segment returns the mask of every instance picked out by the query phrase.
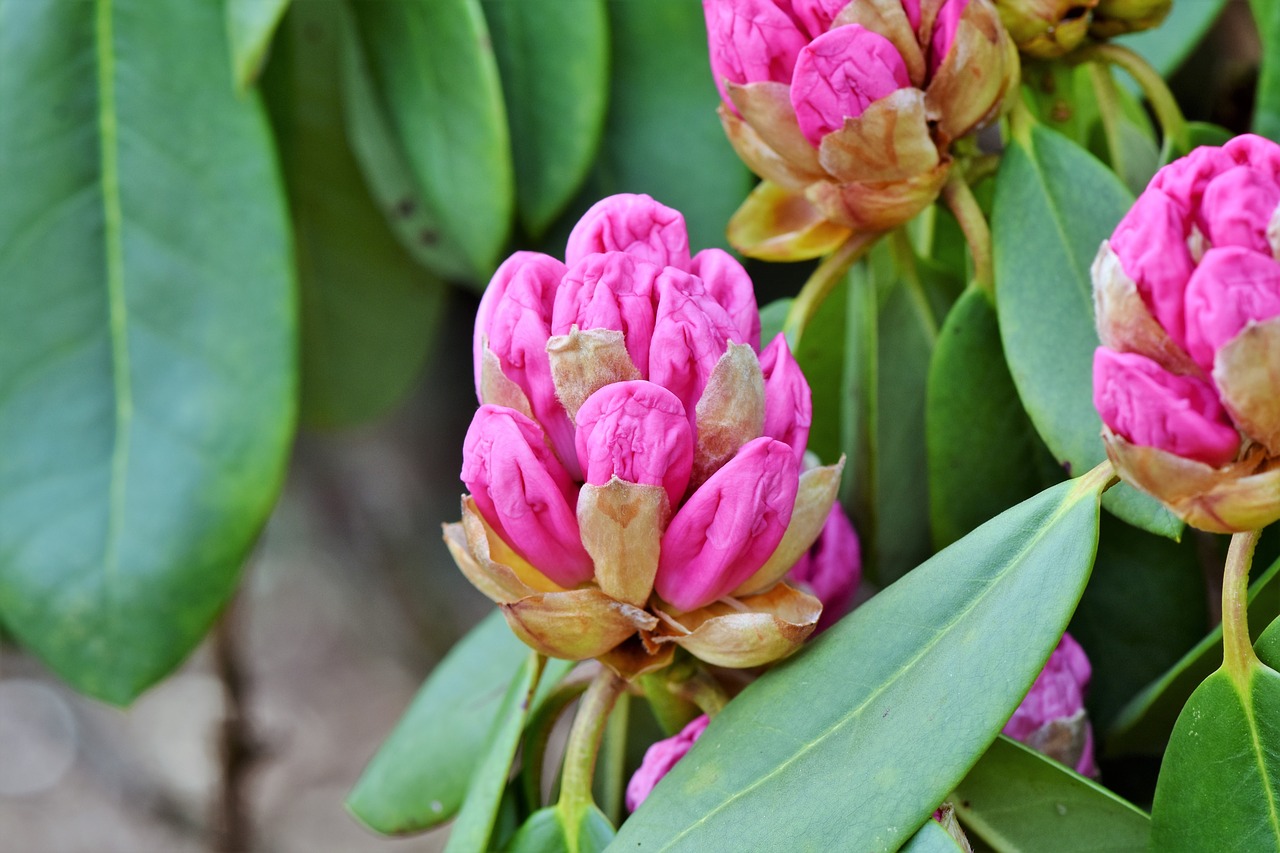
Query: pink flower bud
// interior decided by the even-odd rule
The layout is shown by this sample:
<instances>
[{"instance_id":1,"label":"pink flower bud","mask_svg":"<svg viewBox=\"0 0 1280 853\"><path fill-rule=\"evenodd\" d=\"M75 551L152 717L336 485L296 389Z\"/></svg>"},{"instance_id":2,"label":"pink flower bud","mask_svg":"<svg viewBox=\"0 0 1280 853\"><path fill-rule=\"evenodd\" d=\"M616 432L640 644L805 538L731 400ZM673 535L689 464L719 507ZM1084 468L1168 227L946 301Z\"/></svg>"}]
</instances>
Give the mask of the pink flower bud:
<instances>
[{"instance_id":1,"label":"pink flower bud","mask_svg":"<svg viewBox=\"0 0 1280 853\"><path fill-rule=\"evenodd\" d=\"M798 364L789 349L781 332L760 355L760 365L765 381L765 406L763 434L780 440L792 447L798 458L804 455L812 420L811 390Z\"/></svg>"},{"instance_id":2,"label":"pink flower bud","mask_svg":"<svg viewBox=\"0 0 1280 853\"><path fill-rule=\"evenodd\" d=\"M605 486L614 475L629 483L664 486L672 508L679 505L689 481L693 460L693 437L687 415L679 400L665 388L646 381L627 381L607 385L589 397L577 414L577 452L587 483Z\"/></svg>"},{"instance_id":3,"label":"pink flower bud","mask_svg":"<svg viewBox=\"0 0 1280 853\"><path fill-rule=\"evenodd\" d=\"M781 540L791 519L799 483L799 462L789 446L766 436L747 442L734 457L697 489L673 518L663 539L655 587L661 598L683 611L694 610L731 592L764 564Z\"/></svg>"},{"instance_id":4,"label":"pink flower bud","mask_svg":"<svg viewBox=\"0 0 1280 853\"><path fill-rule=\"evenodd\" d=\"M1247 324L1280 316L1280 265L1270 256L1236 246L1208 250L1187 284L1185 298L1187 323L1186 350L1206 372L1212 371L1217 350L1242 331Z\"/></svg>"},{"instance_id":5,"label":"pink flower bud","mask_svg":"<svg viewBox=\"0 0 1280 853\"><path fill-rule=\"evenodd\" d=\"M478 398L481 392L482 353L484 341L492 336L491 328L496 307L506 292L511 281L521 270L539 280L558 281L566 271L564 264L549 256L535 252L520 251L515 253L502 263L494 274L482 297L477 312L473 336L473 353L475 378ZM485 402L481 396L480 402Z\"/></svg>"},{"instance_id":6,"label":"pink flower bud","mask_svg":"<svg viewBox=\"0 0 1280 853\"><path fill-rule=\"evenodd\" d=\"M1135 283L1140 294L1154 316L1174 341L1181 345L1185 343L1184 295L1185 287L1195 265L1187 244L1189 222L1187 210L1163 191L1148 188L1116 227L1110 242L1124 271Z\"/></svg>"},{"instance_id":7,"label":"pink flower bud","mask_svg":"<svg viewBox=\"0 0 1280 853\"><path fill-rule=\"evenodd\" d=\"M819 537L807 553L798 560L788 574L788 580L805 585L822 603L823 609L814 634L827 629L848 612L861 577L861 557L858 536L839 502L833 504Z\"/></svg>"},{"instance_id":8,"label":"pink flower bud","mask_svg":"<svg viewBox=\"0 0 1280 853\"><path fill-rule=\"evenodd\" d=\"M617 194L597 202L581 217L569 236L566 249L566 264L573 266L590 254L619 251L625 252L637 260L652 263L659 267L674 266L681 270L689 270L690 254L685 220L678 211L660 204L646 194Z\"/></svg>"},{"instance_id":9,"label":"pink flower bud","mask_svg":"<svg viewBox=\"0 0 1280 853\"><path fill-rule=\"evenodd\" d=\"M714 369L730 342L742 343L738 329L726 311L707 291L701 280L690 274L668 267L657 281L658 298L654 330L648 361L650 380L672 390L691 416Z\"/></svg>"},{"instance_id":10,"label":"pink flower bud","mask_svg":"<svg viewBox=\"0 0 1280 853\"><path fill-rule=\"evenodd\" d=\"M647 375L649 355L655 319L655 282L661 271L659 267L621 252L586 255L569 269L556 295L550 332L555 335L567 335L575 324L580 329L609 329L623 332L627 351L641 375Z\"/></svg>"},{"instance_id":11,"label":"pink flower bud","mask_svg":"<svg viewBox=\"0 0 1280 853\"><path fill-rule=\"evenodd\" d=\"M911 85L905 62L895 46L887 38L853 23L831 30L815 39L800 51L791 83L790 98L802 133L816 149L825 135L843 128L846 118L860 117L870 104L900 89Z\"/></svg>"},{"instance_id":12,"label":"pink flower bud","mask_svg":"<svg viewBox=\"0 0 1280 853\"><path fill-rule=\"evenodd\" d=\"M656 742L648 748L640 766L629 781L626 792L626 803L628 810L634 812L649 795L657 784L689 751L705 730L710 718L705 714L695 718L676 735Z\"/></svg>"},{"instance_id":13,"label":"pink flower bud","mask_svg":"<svg viewBox=\"0 0 1280 853\"><path fill-rule=\"evenodd\" d=\"M1157 189L1174 201L1185 211L1192 211L1199 208L1203 194L1210 180L1236 165L1236 161L1225 148L1207 147L1195 148L1190 154L1161 168L1149 183L1148 190Z\"/></svg>"},{"instance_id":14,"label":"pink flower bud","mask_svg":"<svg viewBox=\"0 0 1280 853\"><path fill-rule=\"evenodd\" d=\"M946 0L939 11L935 23L930 43L929 66L930 73L935 72L942 64L951 49L956 37L961 17L968 5L969 0Z\"/></svg>"},{"instance_id":15,"label":"pink flower bud","mask_svg":"<svg viewBox=\"0 0 1280 853\"><path fill-rule=\"evenodd\" d=\"M1027 744L1074 768L1079 774L1096 777L1098 771L1094 760L1092 730L1084 711L1084 694L1091 677L1091 666L1082 648L1069 634L1064 634L1028 693L1003 729L1003 734Z\"/></svg>"},{"instance_id":16,"label":"pink flower bud","mask_svg":"<svg viewBox=\"0 0 1280 853\"><path fill-rule=\"evenodd\" d=\"M1238 453L1240 439L1210 384L1197 378L1172 374L1150 359L1137 353L1118 353L1100 346L1095 353L1093 374L1094 403L1104 423L1114 432L1136 445L1154 447L1216 467L1229 463Z\"/></svg>"},{"instance_id":17,"label":"pink flower bud","mask_svg":"<svg viewBox=\"0 0 1280 853\"><path fill-rule=\"evenodd\" d=\"M746 343L758 352L760 344L760 326L759 313L752 283L748 273L738 261L725 251L713 248L703 250L692 258L689 272L702 280L709 295L723 307L737 328L739 337L735 337L735 341Z\"/></svg>"},{"instance_id":18,"label":"pink flower bud","mask_svg":"<svg viewBox=\"0 0 1280 853\"><path fill-rule=\"evenodd\" d=\"M1268 226L1280 203L1280 187L1274 179L1259 171L1240 165L1226 171L1209 182L1204 192L1197 220L1199 227L1213 247L1238 246L1269 255L1273 252L1267 237Z\"/></svg>"},{"instance_id":19,"label":"pink flower bud","mask_svg":"<svg viewBox=\"0 0 1280 853\"><path fill-rule=\"evenodd\" d=\"M785 9L788 0L780 0L784 8L772 0L703 0L708 35L709 57L715 83L728 109L735 109L725 89L726 81L735 84L766 81L786 83L790 81L797 55L808 40Z\"/></svg>"},{"instance_id":20,"label":"pink flower bud","mask_svg":"<svg viewBox=\"0 0 1280 853\"><path fill-rule=\"evenodd\" d=\"M505 542L555 583L568 588L589 580L593 573L592 561L581 544L575 513L576 488L572 478L547 446L541 429L530 419L510 408L486 405L478 409L464 441L464 460L461 476L482 516Z\"/></svg>"}]
</instances>

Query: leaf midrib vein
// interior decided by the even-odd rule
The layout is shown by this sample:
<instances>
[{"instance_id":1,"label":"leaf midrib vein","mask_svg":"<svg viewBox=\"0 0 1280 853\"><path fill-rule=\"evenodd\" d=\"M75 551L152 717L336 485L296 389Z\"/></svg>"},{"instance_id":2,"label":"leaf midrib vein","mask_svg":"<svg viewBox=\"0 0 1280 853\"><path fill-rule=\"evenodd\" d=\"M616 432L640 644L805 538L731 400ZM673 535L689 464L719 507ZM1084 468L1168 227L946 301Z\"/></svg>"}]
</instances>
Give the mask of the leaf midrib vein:
<instances>
[{"instance_id":1,"label":"leaf midrib vein","mask_svg":"<svg viewBox=\"0 0 1280 853\"><path fill-rule=\"evenodd\" d=\"M1271 779L1268 772L1261 742L1259 736L1258 724L1254 710L1253 691L1252 687L1253 679L1257 678L1257 670L1252 670L1247 693L1240 693L1242 707L1246 716L1253 755L1263 782L1262 786L1267 799L1269 823L1274 837L1280 841L1280 816L1278 812Z\"/></svg>"}]
</instances>

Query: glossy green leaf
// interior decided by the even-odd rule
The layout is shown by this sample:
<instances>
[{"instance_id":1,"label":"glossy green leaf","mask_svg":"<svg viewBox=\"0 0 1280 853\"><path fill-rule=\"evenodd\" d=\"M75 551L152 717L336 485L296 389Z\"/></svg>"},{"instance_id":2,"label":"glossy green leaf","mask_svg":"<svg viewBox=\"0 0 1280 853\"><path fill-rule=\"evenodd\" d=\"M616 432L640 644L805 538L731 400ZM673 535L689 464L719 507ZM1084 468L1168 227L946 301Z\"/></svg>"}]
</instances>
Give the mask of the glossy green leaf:
<instances>
[{"instance_id":1,"label":"glossy green leaf","mask_svg":"<svg viewBox=\"0 0 1280 853\"><path fill-rule=\"evenodd\" d=\"M900 849L901 853L959 853L962 849L953 837L936 821L929 819L916 832Z\"/></svg>"},{"instance_id":2,"label":"glossy green leaf","mask_svg":"<svg viewBox=\"0 0 1280 853\"><path fill-rule=\"evenodd\" d=\"M268 126L257 95L237 96L231 86L221 4L213 0L124 0L70 3L5 0L0 10L0 182L0 447L0 613L12 633L76 688L112 702L126 703L177 665L197 644L233 592L240 566L275 502L293 434L296 402L295 313L287 219Z\"/></svg>"},{"instance_id":3,"label":"glossy green leaf","mask_svg":"<svg viewBox=\"0 0 1280 853\"><path fill-rule=\"evenodd\" d=\"M1038 752L1001 735L957 787L950 800L968 831L978 836L999 853L1031 853L1051 849L1057 853L1096 853L1100 851L1146 851L1151 821L1145 813L1112 792Z\"/></svg>"},{"instance_id":4,"label":"glossy green leaf","mask_svg":"<svg viewBox=\"0 0 1280 853\"><path fill-rule=\"evenodd\" d=\"M1162 762L1152 810L1152 849L1163 851L1275 851L1280 846L1280 673L1255 662L1240 684L1224 668L1216 671L1197 687L1179 716Z\"/></svg>"},{"instance_id":5,"label":"glossy green leaf","mask_svg":"<svg viewBox=\"0 0 1280 853\"><path fill-rule=\"evenodd\" d=\"M795 351L795 356L810 386L813 411L808 446L824 463L834 463L844 451L842 421L845 408L845 348L832 343L846 340L847 307L849 288L847 276L828 296L811 320ZM762 345L773 338L764 336L764 312L762 312Z\"/></svg>"},{"instance_id":6,"label":"glossy green leaf","mask_svg":"<svg viewBox=\"0 0 1280 853\"><path fill-rule=\"evenodd\" d=\"M614 839L616 832L602 812L593 806L584 810L578 819L579 823L576 833L570 823L573 819L560 805L543 808L531 815L504 849L508 853L594 853L605 850Z\"/></svg>"},{"instance_id":7,"label":"glossy green leaf","mask_svg":"<svg viewBox=\"0 0 1280 853\"><path fill-rule=\"evenodd\" d=\"M1002 339L1011 374L1028 415L1054 456L1073 474L1090 469L1106 457L1100 437L1101 423L1092 403L1092 358L1099 341L1094 326L1090 266L1100 246L1132 203L1132 196L1112 173L1087 152L1055 132L1036 125L1007 148L997 179L992 225L997 302ZM1154 500L1123 483L1108 493L1103 505L1129 523L1175 539L1184 525Z\"/></svg>"},{"instance_id":8,"label":"glossy green leaf","mask_svg":"<svg viewBox=\"0 0 1280 853\"><path fill-rule=\"evenodd\" d=\"M1052 462L1026 416L1005 363L994 307L986 294L977 288L966 291L947 316L930 361L926 403L926 428L930 517L934 545L943 548L1005 509L1029 497L1045 485Z\"/></svg>"},{"instance_id":9,"label":"glossy green leaf","mask_svg":"<svg viewBox=\"0 0 1280 853\"><path fill-rule=\"evenodd\" d=\"M543 4L490 0L484 5L500 70L511 134L517 193L517 207L523 227L536 238L542 235L579 189L594 160L603 131L609 84L608 61L609 39L608 19L605 0L562 0Z\"/></svg>"},{"instance_id":10,"label":"glossy green leaf","mask_svg":"<svg viewBox=\"0 0 1280 853\"><path fill-rule=\"evenodd\" d=\"M510 632L502 615L495 611L464 637L435 668L391 734L376 753L347 799L347 807L360 822L383 834L398 834L425 830L452 818L458 811L474 771L484 753L491 728L498 717L503 692L530 650ZM550 660L540 681L539 698L563 677L570 665Z\"/></svg>"},{"instance_id":11,"label":"glossy green leaf","mask_svg":"<svg viewBox=\"0 0 1280 853\"><path fill-rule=\"evenodd\" d=\"M1203 146L1222 146L1235 135L1228 129L1208 122L1192 121L1188 123L1189 144L1192 148Z\"/></svg>"},{"instance_id":12,"label":"glossy green leaf","mask_svg":"<svg viewBox=\"0 0 1280 853\"><path fill-rule=\"evenodd\" d=\"M1193 692L1221 663L1223 654L1221 626L1218 626L1158 679L1150 684L1121 709L1104 740L1107 755L1144 754L1159 755L1165 748L1178 715ZM1255 580L1249 590L1249 613L1251 630L1255 635L1280 615L1280 561L1276 561Z\"/></svg>"},{"instance_id":13,"label":"glossy green leaf","mask_svg":"<svg viewBox=\"0 0 1280 853\"><path fill-rule=\"evenodd\" d=\"M1177 70L1200 42L1226 6L1227 0L1179 0L1173 3L1170 13L1160 25L1150 30L1121 37L1116 41L1140 53L1165 77Z\"/></svg>"},{"instance_id":14,"label":"glossy green leaf","mask_svg":"<svg viewBox=\"0 0 1280 853\"><path fill-rule=\"evenodd\" d=\"M779 849L895 850L908 839L982 755L1032 683L1061 634L1089 575L1097 536L1099 471L1054 487L993 519L875 596L794 656L746 688L712 721L702 738L622 827L617 840L618 850L753 850L763 837Z\"/></svg>"},{"instance_id":15,"label":"glossy green leaf","mask_svg":"<svg viewBox=\"0 0 1280 853\"><path fill-rule=\"evenodd\" d=\"M339 61L344 26L350 25L342 5L331 0L297 0L282 32L264 86L276 129L292 207L302 308L302 418L313 426L346 426L377 416L401 400L413 385L430 350L446 293L445 286L417 264L396 241L366 188L346 138L341 105Z\"/></svg>"},{"instance_id":16,"label":"glossy green leaf","mask_svg":"<svg viewBox=\"0 0 1280 853\"><path fill-rule=\"evenodd\" d=\"M242 90L248 88L262 71L273 36L291 0L226 0L226 23L235 82Z\"/></svg>"},{"instance_id":17,"label":"glossy green leaf","mask_svg":"<svg viewBox=\"0 0 1280 853\"><path fill-rule=\"evenodd\" d=\"M458 246L476 278L485 278L494 268L509 233L514 203L514 182L509 135L497 65L478 0L398 0L394 2L355 2L352 6L378 96L425 203L440 219L441 238Z\"/></svg>"}]
</instances>

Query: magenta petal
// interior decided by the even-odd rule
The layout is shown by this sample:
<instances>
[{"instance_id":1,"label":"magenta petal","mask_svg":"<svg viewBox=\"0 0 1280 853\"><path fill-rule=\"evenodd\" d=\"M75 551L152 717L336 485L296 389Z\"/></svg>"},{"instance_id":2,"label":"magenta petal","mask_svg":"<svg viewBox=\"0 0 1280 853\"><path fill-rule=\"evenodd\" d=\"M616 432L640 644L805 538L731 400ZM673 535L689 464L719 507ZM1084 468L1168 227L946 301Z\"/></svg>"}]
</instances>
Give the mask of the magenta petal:
<instances>
[{"instance_id":1,"label":"magenta petal","mask_svg":"<svg viewBox=\"0 0 1280 853\"><path fill-rule=\"evenodd\" d=\"M774 0L703 0L708 37L709 58L714 81L725 104L737 112L726 92L725 83L743 84L766 81L789 83L797 55L808 40L791 17Z\"/></svg>"},{"instance_id":2,"label":"magenta petal","mask_svg":"<svg viewBox=\"0 0 1280 853\"><path fill-rule=\"evenodd\" d=\"M829 30L833 21L849 4L851 0L792 0L791 4L793 13L809 36L815 38Z\"/></svg>"},{"instance_id":3,"label":"magenta petal","mask_svg":"<svg viewBox=\"0 0 1280 853\"><path fill-rule=\"evenodd\" d=\"M1269 139L1253 134L1244 134L1231 138L1221 150L1235 162L1249 167L1275 180L1280 180L1280 145Z\"/></svg>"},{"instance_id":4,"label":"magenta petal","mask_svg":"<svg viewBox=\"0 0 1280 853\"><path fill-rule=\"evenodd\" d=\"M628 253L637 260L652 263L660 267L673 266L685 271L689 268L690 256L687 229L682 214L642 194L617 194L598 201L581 217L569 236L566 249L566 263L572 267L588 255L616 251Z\"/></svg>"},{"instance_id":5,"label":"magenta petal","mask_svg":"<svg viewBox=\"0 0 1280 853\"><path fill-rule=\"evenodd\" d=\"M1195 265L1186 242L1190 229L1188 211L1159 189L1148 188L1116 227L1110 241L1124 271L1135 283L1139 292L1156 319L1178 345L1185 345L1184 295L1186 286Z\"/></svg>"},{"instance_id":6,"label":"magenta petal","mask_svg":"<svg viewBox=\"0 0 1280 853\"><path fill-rule=\"evenodd\" d=\"M801 130L815 149L824 136L843 127L845 119L860 116L870 104L911 84L904 60L889 40L856 24L838 27L816 38L800 52L792 79L790 97Z\"/></svg>"},{"instance_id":7,"label":"magenta petal","mask_svg":"<svg viewBox=\"0 0 1280 853\"><path fill-rule=\"evenodd\" d=\"M861 557L859 541L853 525L838 502L833 505L817 541L789 572L788 579L805 585L822 603L823 609L814 633L822 632L848 612L861 577Z\"/></svg>"},{"instance_id":8,"label":"magenta petal","mask_svg":"<svg viewBox=\"0 0 1280 853\"><path fill-rule=\"evenodd\" d=\"M707 291L701 280L692 275L668 267L658 279L658 299L654 330L649 356L649 380L670 389L680 400L691 417L713 371L730 342L742 343L738 329L726 311Z\"/></svg>"},{"instance_id":9,"label":"magenta petal","mask_svg":"<svg viewBox=\"0 0 1280 853\"><path fill-rule=\"evenodd\" d=\"M1151 359L1135 353L1119 353L1100 346L1095 352L1093 372L1094 403L1103 421L1111 430L1137 445L1154 447L1216 467L1222 466L1233 460L1238 452L1240 440L1210 383L1193 377L1173 375Z\"/></svg>"},{"instance_id":10,"label":"magenta petal","mask_svg":"<svg viewBox=\"0 0 1280 853\"><path fill-rule=\"evenodd\" d=\"M664 536L654 589L665 600L683 611L694 610L728 594L753 574L775 550L790 521L798 488L799 463L789 445L763 436L746 443L735 456L696 490L673 518Z\"/></svg>"},{"instance_id":11,"label":"magenta petal","mask_svg":"<svg viewBox=\"0 0 1280 853\"><path fill-rule=\"evenodd\" d=\"M679 505L691 475L694 446L692 432L686 412L679 400L667 389L647 381L625 381L607 385L590 396L578 411L576 444L579 461L588 484L605 485L614 476L631 483L664 486L673 509Z\"/></svg>"},{"instance_id":12,"label":"magenta petal","mask_svg":"<svg viewBox=\"0 0 1280 853\"><path fill-rule=\"evenodd\" d=\"M647 749L641 764L627 785L626 802L628 810L634 812L652 791L657 784L691 748L700 737L709 723L709 717L703 714L691 721L676 735L656 742Z\"/></svg>"},{"instance_id":13,"label":"magenta petal","mask_svg":"<svg viewBox=\"0 0 1280 853\"><path fill-rule=\"evenodd\" d=\"M763 434L780 440L792 447L798 459L804 454L812 421L811 391L802 371L789 350L783 334L779 333L760 355L760 364L765 382L765 408Z\"/></svg>"},{"instance_id":14,"label":"magenta petal","mask_svg":"<svg viewBox=\"0 0 1280 853\"><path fill-rule=\"evenodd\" d=\"M1241 332L1248 323L1267 320L1280 315L1280 265L1269 255L1234 246L1211 249L1207 252L1193 274L1186 290L1187 352L1207 373L1212 370L1217 350Z\"/></svg>"},{"instance_id":15,"label":"magenta petal","mask_svg":"<svg viewBox=\"0 0 1280 853\"><path fill-rule=\"evenodd\" d=\"M934 73L941 66L954 43L960 20L970 0L946 0L937 14L929 48L929 73Z\"/></svg>"},{"instance_id":16,"label":"magenta petal","mask_svg":"<svg viewBox=\"0 0 1280 853\"><path fill-rule=\"evenodd\" d=\"M726 311L739 331L734 342L747 343L758 352L760 343L760 320L752 282L744 267L728 253L720 249L704 249L692 258L690 272L702 280L707 291Z\"/></svg>"},{"instance_id":17,"label":"magenta petal","mask_svg":"<svg viewBox=\"0 0 1280 853\"><path fill-rule=\"evenodd\" d=\"M1001 732L1014 739L1023 740L1046 723L1072 717L1084 709L1084 696L1091 674L1090 664L1082 648L1069 634L1064 634L1028 693Z\"/></svg>"},{"instance_id":18,"label":"magenta petal","mask_svg":"<svg viewBox=\"0 0 1280 853\"><path fill-rule=\"evenodd\" d=\"M1264 172L1245 166L1241 166L1226 171L1209 182L1204 192L1197 219L1202 232L1213 247L1239 246L1271 256L1271 247L1267 238L1267 230L1272 216L1280 204L1280 184Z\"/></svg>"},{"instance_id":19,"label":"magenta petal","mask_svg":"<svg viewBox=\"0 0 1280 853\"><path fill-rule=\"evenodd\" d=\"M486 404L478 409L465 438L462 477L482 516L507 543L545 575L561 586L571 587L591 579L594 565L581 544L575 512L576 487L571 477L549 449L537 424L515 410Z\"/></svg>"},{"instance_id":20,"label":"magenta petal","mask_svg":"<svg viewBox=\"0 0 1280 853\"><path fill-rule=\"evenodd\" d=\"M535 252L521 251L515 253L502 263L492 277L483 295L477 310L473 338L473 360L477 397L480 399L483 344L484 338L492 336L491 328L495 309L505 294L512 279L523 270L525 275L531 275L540 281L557 282L564 274L566 269L563 263L547 255Z\"/></svg>"},{"instance_id":21,"label":"magenta petal","mask_svg":"<svg viewBox=\"0 0 1280 853\"><path fill-rule=\"evenodd\" d=\"M1239 163L1223 148L1203 146L1195 149L1189 154L1161 168L1151 180L1147 192L1155 189L1160 191L1186 211L1198 209L1204 192L1211 180Z\"/></svg>"},{"instance_id":22,"label":"magenta petal","mask_svg":"<svg viewBox=\"0 0 1280 853\"><path fill-rule=\"evenodd\" d=\"M655 283L661 271L657 266L621 252L587 255L570 268L555 299L551 328L552 334L567 335L575 324L580 329L609 329L623 332L627 352L643 377L648 375L648 358L655 318Z\"/></svg>"}]
</instances>

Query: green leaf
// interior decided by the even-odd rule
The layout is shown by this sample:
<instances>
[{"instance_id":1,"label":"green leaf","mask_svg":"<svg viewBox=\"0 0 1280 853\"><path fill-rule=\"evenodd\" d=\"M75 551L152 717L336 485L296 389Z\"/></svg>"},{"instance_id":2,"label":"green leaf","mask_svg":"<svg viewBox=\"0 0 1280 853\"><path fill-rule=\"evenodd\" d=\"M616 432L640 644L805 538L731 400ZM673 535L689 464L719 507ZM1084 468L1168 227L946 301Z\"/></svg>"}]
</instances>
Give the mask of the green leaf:
<instances>
[{"instance_id":1,"label":"green leaf","mask_svg":"<svg viewBox=\"0 0 1280 853\"><path fill-rule=\"evenodd\" d=\"M967 828L1000 853L1054 849L1055 853L1107 851L1146 851L1151 819L1139 809L1093 781L1079 775L1058 762L1001 735L958 786L950 800Z\"/></svg>"},{"instance_id":2,"label":"green leaf","mask_svg":"<svg viewBox=\"0 0 1280 853\"><path fill-rule=\"evenodd\" d=\"M295 313L287 217L267 123L258 97L233 93L221 5L215 0L130 0L66 3L0 2L0 182L0 447L0 614L16 636L78 690L124 704L175 667L200 640L233 591L240 566L275 502L293 434L296 402Z\"/></svg>"},{"instance_id":3,"label":"green leaf","mask_svg":"<svg viewBox=\"0 0 1280 853\"><path fill-rule=\"evenodd\" d=\"M1229 129L1208 122L1192 121L1188 123L1189 140L1191 148L1202 146L1222 146L1235 135Z\"/></svg>"},{"instance_id":4,"label":"green leaf","mask_svg":"<svg viewBox=\"0 0 1280 853\"><path fill-rule=\"evenodd\" d=\"M608 63L609 27L604 0L562 0L542 4L489 0L484 6L501 75L511 133L519 214L524 228L536 238L541 236L578 191L594 160L603 131L609 83Z\"/></svg>"},{"instance_id":5,"label":"green leaf","mask_svg":"<svg viewBox=\"0 0 1280 853\"><path fill-rule=\"evenodd\" d=\"M366 188L346 139L339 85L340 45L349 22L342 5L328 0L297 0L286 22L264 84L289 187L294 226L302 307L302 417L306 424L323 427L352 425L380 414L401 400L413 385L432 346L446 291L443 284L417 265L394 238Z\"/></svg>"},{"instance_id":6,"label":"green leaf","mask_svg":"<svg viewBox=\"0 0 1280 853\"><path fill-rule=\"evenodd\" d=\"M1106 755L1146 754L1159 755L1165 748L1178 715L1198 685L1210 675L1223 660L1222 627L1218 626L1157 680L1151 683L1119 712L1104 741ZM1280 615L1280 583L1275 582L1280 573L1279 559L1252 583L1249 593L1249 613L1251 632L1255 634Z\"/></svg>"},{"instance_id":7,"label":"green leaf","mask_svg":"<svg viewBox=\"0 0 1280 853\"><path fill-rule=\"evenodd\" d=\"M901 853L958 853L962 849L953 837L936 821L929 819L920 828L900 849Z\"/></svg>"},{"instance_id":8,"label":"green leaf","mask_svg":"<svg viewBox=\"0 0 1280 853\"><path fill-rule=\"evenodd\" d=\"M1163 851L1273 851L1280 848L1280 701L1280 673L1256 662L1240 684L1224 669L1219 669L1197 687L1179 716L1163 759L1152 811L1152 849Z\"/></svg>"},{"instance_id":9,"label":"green leaf","mask_svg":"<svg viewBox=\"0 0 1280 853\"><path fill-rule=\"evenodd\" d=\"M760 307L759 312L761 324L761 342L770 341L781 332L785 319L793 300L789 298L781 298ZM822 305L810 326L822 316L823 310L835 297L834 291ZM810 369L801 362L804 373L812 388L814 384L815 378ZM843 304L838 316L843 320ZM830 352L833 348L822 348L822 352ZM811 428L810 439L810 446L812 446L813 436ZM838 447L838 437L832 445ZM803 340L799 349L803 349ZM795 357L800 357L798 352Z\"/></svg>"},{"instance_id":10,"label":"green leaf","mask_svg":"<svg viewBox=\"0 0 1280 853\"><path fill-rule=\"evenodd\" d=\"M1262 56L1259 70L1252 125L1253 131L1273 139L1280 138L1280 47L1280 3L1275 0L1250 0L1249 4L1262 44Z\"/></svg>"},{"instance_id":11,"label":"green leaf","mask_svg":"<svg viewBox=\"0 0 1280 853\"><path fill-rule=\"evenodd\" d=\"M1100 437L1101 423L1092 402L1092 358L1099 341L1094 326L1090 266L1100 246L1132 203L1132 197L1118 179L1088 152L1054 132L1037 125L1008 147L998 174L992 222L997 302L1002 339L1011 374L1027 413L1050 450L1071 474L1088 470L1106 458ZM1179 537L1183 524L1154 500L1123 483L1107 494L1103 505L1128 523L1170 538Z\"/></svg>"},{"instance_id":12,"label":"green leaf","mask_svg":"<svg viewBox=\"0 0 1280 853\"><path fill-rule=\"evenodd\" d=\"M795 356L810 386L812 403L812 421L807 447L826 463L834 463L842 454L843 414L846 407L845 365L846 355L843 346L832 346L833 342L846 341L847 308L849 288L847 276L830 293L811 320L795 351ZM762 312L762 345L773 339L764 337L764 312Z\"/></svg>"},{"instance_id":13,"label":"green leaf","mask_svg":"<svg viewBox=\"0 0 1280 853\"><path fill-rule=\"evenodd\" d=\"M231 51L234 82L242 90L247 89L262 71L273 36L291 0L226 0L226 26Z\"/></svg>"},{"instance_id":14,"label":"green leaf","mask_svg":"<svg viewBox=\"0 0 1280 853\"><path fill-rule=\"evenodd\" d=\"M1138 52L1166 78L1179 68L1199 43L1219 16L1226 5L1227 0L1181 0L1173 3L1170 13L1159 26L1143 32L1119 37L1118 42Z\"/></svg>"},{"instance_id":15,"label":"green leaf","mask_svg":"<svg viewBox=\"0 0 1280 853\"><path fill-rule=\"evenodd\" d=\"M934 545L943 548L1000 512L1030 496L1047 484L1045 468L1047 453L1024 412L1005 363L994 306L986 294L975 288L966 292L946 317L929 366L926 405L926 428L930 517Z\"/></svg>"},{"instance_id":16,"label":"green leaf","mask_svg":"<svg viewBox=\"0 0 1280 853\"><path fill-rule=\"evenodd\" d=\"M618 833L619 850L754 850L763 837L779 849L893 850L906 841L982 755L1032 683L1059 638L1088 577L1096 543L1101 475L1096 471L1079 480L1054 487L990 521L881 592L791 658L750 685L715 718L686 759L678 763Z\"/></svg>"},{"instance_id":17,"label":"green leaf","mask_svg":"<svg viewBox=\"0 0 1280 853\"><path fill-rule=\"evenodd\" d=\"M599 809L593 806L584 809L579 819L580 823L575 833L569 825L571 818L566 810L557 805L534 812L504 849L506 853L595 853L605 850L614 839L615 833L613 826Z\"/></svg>"},{"instance_id":18,"label":"green leaf","mask_svg":"<svg viewBox=\"0 0 1280 853\"><path fill-rule=\"evenodd\" d=\"M485 279L492 270L509 234L514 198L514 184L509 135L497 66L478 0L399 0L395 2L356 2L352 7L380 101L426 204L440 219L441 236L459 247L476 277Z\"/></svg>"}]
</instances>

